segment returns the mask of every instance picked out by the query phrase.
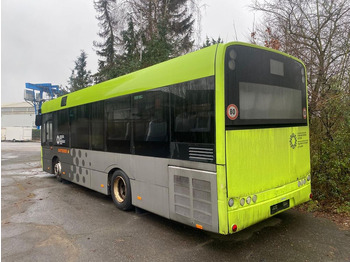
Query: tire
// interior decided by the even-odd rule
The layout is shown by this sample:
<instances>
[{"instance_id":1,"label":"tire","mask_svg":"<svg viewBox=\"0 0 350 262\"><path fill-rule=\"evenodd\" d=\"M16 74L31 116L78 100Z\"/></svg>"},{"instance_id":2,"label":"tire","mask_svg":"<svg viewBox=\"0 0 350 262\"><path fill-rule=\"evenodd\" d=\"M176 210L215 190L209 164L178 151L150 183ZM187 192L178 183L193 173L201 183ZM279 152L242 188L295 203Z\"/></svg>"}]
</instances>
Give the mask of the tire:
<instances>
[{"instance_id":1,"label":"tire","mask_svg":"<svg viewBox=\"0 0 350 262\"><path fill-rule=\"evenodd\" d=\"M53 162L53 169L54 175L55 175L57 180L60 182L62 182L61 171L61 163L58 158Z\"/></svg>"},{"instance_id":2,"label":"tire","mask_svg":"<svg viewBox=\"0 0 350 262\"><path fill-rule=\"evenodd\" d=\"M132 207L131 190L130 181L128 177L124 172L120 170L116 170L113 174L111 180L111 184L110 189L113 201L117 207L118 209L126 211L127 210L131 210L133 206Z\"/></svg>"}]
</instances>

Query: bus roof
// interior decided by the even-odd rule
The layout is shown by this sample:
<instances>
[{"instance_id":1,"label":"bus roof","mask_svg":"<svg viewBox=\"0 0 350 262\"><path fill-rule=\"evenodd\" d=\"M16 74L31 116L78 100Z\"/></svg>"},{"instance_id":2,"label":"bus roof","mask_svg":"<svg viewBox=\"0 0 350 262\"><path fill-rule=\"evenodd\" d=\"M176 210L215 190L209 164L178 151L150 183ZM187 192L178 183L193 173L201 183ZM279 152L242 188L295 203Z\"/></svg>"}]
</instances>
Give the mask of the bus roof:
<instances>
[{"instance_id":1,"label":"bus roof","mask_svg":"<svg viewBox=\"0 0 350 262\"><path fill-rule=\"evenodd\" d=\"M242 42L228 42L230 43L213 45L185 55L157 64L119 77L85 88L55 99L45 102L42 106L42 113L47 113L88 103L95 102L124 95L153 89L201 78L214 75L215 73L215 57L218 49L225 50L227 46L234 45L240 45L257 48L264 50L281 54L299 62L305 67L302 61L292 56L277 50ZM61 101L62 97L67 97L66 106L61 107Z\"/></svg>"},{"instance_id":2,"label":"bus roof","mask_svg":"<svg viewBox=\"0 0 350 262\"><path fill-rule=\"evenodd\" d=\"M210 76L214 75L215 56L217 45L215 45L163 62L138 71L85 88L66 95L67 97L66 106L61 107L61 97L45 102L42 107L42 113L46 113L56 111L62 109L107 99L132 93L134 93L161 87Z\"/></svg>"}]
</instances>

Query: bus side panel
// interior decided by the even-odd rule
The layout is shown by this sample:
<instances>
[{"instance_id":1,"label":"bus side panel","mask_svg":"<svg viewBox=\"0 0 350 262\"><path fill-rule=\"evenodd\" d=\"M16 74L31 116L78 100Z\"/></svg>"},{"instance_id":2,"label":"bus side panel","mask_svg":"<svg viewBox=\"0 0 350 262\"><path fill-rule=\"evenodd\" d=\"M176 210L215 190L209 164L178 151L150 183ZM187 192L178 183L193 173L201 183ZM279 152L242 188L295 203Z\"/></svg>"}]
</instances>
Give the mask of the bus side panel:
<instances>
[{"instance_id":1,"label":"bus side panel","mask_svg":"<svg viewBox=\"0 0 350 262\"><path fill-rule=\"evenodd\" d=\"M94 190L104 194L108 194L108 174L117 169L123 170L130 179L133 205L144 209L159 215L193 226L197 224L202 225L204 229L218 233L218 228L216 168L215 164L160 158L123 154L77 149L72 149L53 146L49 148L43 148L43 153L47 158L43 159L44 165L44 169L51 168L53 157L59 157L62 168L61 167L62 178L72 182ZM176 175L186 176L191 182L191 200L191 216L187 217L175 212L171 215L170 209L175 209L175 204L179 197L175 198L174 175L170 170L169 166L177 166L179 170L185 170Z\"/></svg>"},{"instance_id":2,"label":"bus side panel","mask_svg":"<svg viewBox=\"0 0 350 262\"><path fill-rule=\"evenodd\" d=\"M132 201L133 205L144 209L167 218L169 218L169 195L168 188L156 185L151 183L147 183L135 180L130 180L131 185Z\"/></svg>"}]
</instances>

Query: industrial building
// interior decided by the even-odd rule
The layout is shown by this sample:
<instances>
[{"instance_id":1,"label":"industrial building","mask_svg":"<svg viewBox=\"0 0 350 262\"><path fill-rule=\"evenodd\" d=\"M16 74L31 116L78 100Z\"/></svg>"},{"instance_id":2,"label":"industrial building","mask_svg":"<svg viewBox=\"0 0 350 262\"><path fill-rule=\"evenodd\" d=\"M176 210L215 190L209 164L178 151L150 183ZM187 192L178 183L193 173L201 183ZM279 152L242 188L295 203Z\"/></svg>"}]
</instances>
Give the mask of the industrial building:
<instances>
[{"instance_id":1,"label":"industrial building","mask_svg":"<svg viewBox=\"0 0 350 262\"><path fill-rule=\"evenodd\" d=\"M20 102L18 103L6 104L1 106L1 140L20 141L32 140L32 130L36 129L35 122L35 114L34 107L28 103L24 102Z\"/></svg>"}]
</instances>

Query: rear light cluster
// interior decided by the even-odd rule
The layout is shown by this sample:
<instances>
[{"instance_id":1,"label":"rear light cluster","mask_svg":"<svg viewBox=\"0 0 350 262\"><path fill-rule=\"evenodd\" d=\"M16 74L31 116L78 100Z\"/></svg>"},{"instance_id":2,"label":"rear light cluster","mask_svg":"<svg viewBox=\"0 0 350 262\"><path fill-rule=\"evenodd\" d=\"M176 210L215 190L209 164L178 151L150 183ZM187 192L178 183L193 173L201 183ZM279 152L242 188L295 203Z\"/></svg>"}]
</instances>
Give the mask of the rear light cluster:
<instances>
[{"instance_id":1,"label":"rear light cluster","mask_svg":"<svg viewBox=\"0 0 350 262\"><path fill-rule=\"evenodd\" d=\"M256 195L251 196L253 197L249 196L246 198L241 198L239 202L241 206L244 206L246 204L250 205L252 202L255 203L256 203L257 199L257 195ZM235 206L234 205L234 199L232 198L230 198L228 202L229 207Z\"/></svg>"},{"instance_id":2,"label":"rear light cluster","mask_svg":"<svg viewBox=\"0 0 350 262\"><path fill-rule=\"evenodd\" d=\"M243 206L244 206L245 203L249 205L250 204L252 203L250 202L256 203L257 199L257 195L253 195L253 197L249 196L245 199L243 197L240 201L240 205Z\"/></svg>"},{"instance_id":3,"label":"rear light cluster","mask_svg":"<svg viewBox=\"0 0 350 262\"><path fill-rule=\"evenodd\" d=\"M300 187L306 184L306 182L311 180L311 176L309 174L305 180L305 178L298 181L298 187Z\"/></svg>"}]
</instances>

